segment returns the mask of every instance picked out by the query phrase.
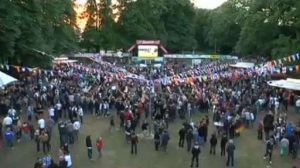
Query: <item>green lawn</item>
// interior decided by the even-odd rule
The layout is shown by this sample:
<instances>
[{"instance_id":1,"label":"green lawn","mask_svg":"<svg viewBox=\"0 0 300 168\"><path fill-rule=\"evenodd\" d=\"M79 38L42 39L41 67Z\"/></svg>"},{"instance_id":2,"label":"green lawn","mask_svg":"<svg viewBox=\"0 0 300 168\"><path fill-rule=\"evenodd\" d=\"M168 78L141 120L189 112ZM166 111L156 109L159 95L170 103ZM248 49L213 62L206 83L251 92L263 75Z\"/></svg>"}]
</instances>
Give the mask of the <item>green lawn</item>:
<instances>
[{"instance_id":1,"label":"green lawn","mask_svg":"<svg viewBox=\"0 0 300 168\"><path fill-rule=\"evenodd\" d=\"M84 124L80 133L79 141L70 147L71 151L74 168L97 168L101 167L106 168L182 168L189 167L191 159L191 154L184 149L177 147L178 137L177 131L181 126L182 121L177 120L176 123L170 124L170 133L171 139L166 153L161 151L158 152L154 150L154 145L152 140L142 139L138 146L138 155L133 157L130 153L130 144L125 144L123 132L119 131L108 132L109 124L108 119L97 119L91 116L85 118ZM235 154L236 168L261 168L266 167L266 163L263 158L265 147L262 141L258 141L256 138L256 133L255 129L250 129L244 131L239 138L235 140L237 150ZM20 167L29 168L33 167L36 157L42 155L42 153L37 153L35 149L35 142L29 142L21 144L17 144L13 150L0 150L0 158L1 168L16 168ZM226 159L220 156L220 149L217 147L217 156L209 155L208 148L210 146L206 145L202 148L202 152L200 158L200 168L224 168ZM87 159L87 151L85 147L85 136L90 134L94 142L97 137L101 135L104 139L105 145L104 156L101 158L97 158L97 152L94 148L93 152L94 162ZM285 159L281 159L278 155L278 149L276 149L274 155L272 168L291 168L293 164L296 165L296 163L300 165L299 159L295 161L289 158ZM58 133L56 126L52 140L52 154L56 160L58 152ZM197 122L202 117L199 115L194 118ZM215 130L211 126L209 129L209 134Z\"/></svg>"}]
</instances>

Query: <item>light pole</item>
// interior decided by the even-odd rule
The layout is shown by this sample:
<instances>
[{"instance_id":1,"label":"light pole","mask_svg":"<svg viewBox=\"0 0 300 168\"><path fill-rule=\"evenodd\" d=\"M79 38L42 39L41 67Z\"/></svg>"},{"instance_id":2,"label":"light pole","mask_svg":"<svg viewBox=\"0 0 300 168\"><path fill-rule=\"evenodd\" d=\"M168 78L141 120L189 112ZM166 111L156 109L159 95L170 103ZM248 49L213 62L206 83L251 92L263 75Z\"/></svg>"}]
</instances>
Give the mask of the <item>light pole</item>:
<instances>
[{"instance_id":1,"label":"light pole","mask_svg":"<svg viewBox=\"0 0 300 168\"><path fill-rule=\"evenodd\" d=\"M149 130L150 138L152 134L152 128L153 124L152 117L152 101L154 90L154 85L152 77L153 73L152 68L150 69L150 73L149 86L150 84L149 91L149 109L150 117Z\"/></svg>"}]
</instances>

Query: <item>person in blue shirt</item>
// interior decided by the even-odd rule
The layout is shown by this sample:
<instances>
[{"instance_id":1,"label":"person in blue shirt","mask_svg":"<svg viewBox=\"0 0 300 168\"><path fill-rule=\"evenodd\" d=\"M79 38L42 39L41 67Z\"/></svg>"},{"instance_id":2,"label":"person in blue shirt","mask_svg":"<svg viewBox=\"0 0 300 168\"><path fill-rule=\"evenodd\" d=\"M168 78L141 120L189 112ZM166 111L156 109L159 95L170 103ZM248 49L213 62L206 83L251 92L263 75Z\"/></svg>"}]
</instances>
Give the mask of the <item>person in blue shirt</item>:
<instances>
[{"instance_id":1,"label":"person in blue shirt","mask_svg":"<svg viewBox=\"0 0 300 168\"><path fill-rule=\"evenodd\" d=\"M5 138L7 143L7 147L8 147L12 148L13 146L14 132L12 131L11 130L9 127L5 133Z\"/></svg>"},{"instance_id":2,"label":"person in blue shirt","mask_svg":"<svg viewBox=\"0 0 300 168\"><path fill-rule=\"evenodd\" d=\"M50 155L49 153L47 156L46 154L46 156L42 158L43 166L46 168L51 168L53 164L53 160L51 156Z\"/></svg>"}]
</instances>

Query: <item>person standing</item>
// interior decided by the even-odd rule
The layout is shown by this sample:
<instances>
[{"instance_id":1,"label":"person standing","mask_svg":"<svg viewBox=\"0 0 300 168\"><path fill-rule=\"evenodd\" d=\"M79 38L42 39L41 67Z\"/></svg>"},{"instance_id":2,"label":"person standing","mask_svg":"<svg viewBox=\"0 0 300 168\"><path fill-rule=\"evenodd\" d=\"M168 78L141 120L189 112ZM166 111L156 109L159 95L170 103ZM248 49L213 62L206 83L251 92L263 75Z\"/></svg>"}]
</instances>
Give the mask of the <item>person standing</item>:
<instances>
[{"instance_id":1,"label":"person standing","mask_svg":"<svg viewBox=\"0 0 300 168\"><path fill-rule=\"evenodd\" d=\"M39 136L39 141L42 142L43 153L45 154L50 151L50 144L48 132L47 134L45 130L44 131L43 130Z\"/></svg>"},{"instance_id":2,"label":"person standing","mask_svg":"<svg viewBox=\"0 0 300 168\"><path fill-rule=\"evenodd\" d=\"M274 144L273 139L272 138L268 138L266 142L266 151L264 157L265 160L268 156L269 162L271 165L272 161L272 155Z\"/></svg>"},{"instance_id":3,"label":"person standing","mask_svg":"<svg viewBox=\"0 0 300 168\"><path fill-rule=\"evenodd\" d=\"M215 134L212 134L211 138L210 139L210 154L214 154L215 156L215 151L217 143L218 142Z\"/></svg>"},{"instance_id":4,"label":"person standing","mask_svg":"<svg viewBox=\"0 0 300 168\"><path fill-rule=\"evenodd\" d=\"M99 154L99 157L102 157L104 146L104 142L102 137L99 137L96 142L96 146Z\"/></svg>"},{"instance_id":5,"label":"person standing","mask_svg":"<svg viewBox=\"0 0 300 168\"><path fill-rule=\"evenodd\" d=\"M201 151L200 148L199 144L196 142L193 147L192 150L192 157L191 166L189 167L193 167L194 163L195 160L196 162L196 167L199 167L199 155Z\"/></svg>"},{"instance_id":6,"label":"person standing","mask_svg":"<svg viewBox=\"0 0 300 168\"><path fill-rule=\"evenodd\" d=\"M64 158L67 163L67 168L72 168L72 160L70 152L67 150L65 151L64 152Z\"/></svg>"},{"instance_id":7,"label":"person standing","mask_svg":"<svg viewBox=\"0 0 300 168\"><path fill-rule=\"evenodd\" d=\"M92 144L91 137L89 134L86 138L86 144L88 155L88 157L91 161L92 159Z\"/></svg>"},{"instance_id":8,"label":"person standing","mask_svg":"<svg viewBox=\"0 0 300 168\"><path fill-rule=\"evenodd\" d=\"M155 149L157 152L159 150L160 140L160 135L159 131L156 131L154 135L154 139Z\"/></svg>"},{"instance_id":9,"label":"person standing","mask_svg":"<svg viewBox=\"0 0 300 168\"><path fill-rule=\"evenodd\" d=\"M75 120L73 124L74 137L74 141L77 141L78 139L79 130L81 126L80 122L77 120Z\"/></svg>"},{"instance_id":10,"label":"person standing","mask_svg":"<svg viewBox=\"0 0 300 168\"><path fill-rule=\"evenodd\" d=\"M77 110L79 118L80 119L80 123L83 124L83 116L84 114L83 109L80 105L78 108L78 112Z\"/></svg>"},{"instance_id":11,"label":"person standing","mask_svg":"<svg viewBox=\"0 0 300 168\"><path fill-rule=\"evenodd\" d=\"M229 143L227 146L227 150L226 148L227 152L227 155L228 157L226 165L229 166L231 163L232 168L234 165L234 156L235 146L232 139L231 140L230 138Z\"/></svg>"},{"instance_id":12,"label":"person standing","mask_svg":"<svg viewBox=\"0 0 300 168\"><path fill-rule=\"evenodd\" d=\"M263 130L264 126L263 125L263 121L260 121L258 125L258 139L261 140L263 139Z\"/></svg>"},{"instance_id":13,"label":"person standing","mask_svg":"<svg viewBox=\"0 0 300 168\"><path fill-rule=\"evenodd\" d=\"M225 133L222 137L220 145L221 147L221 156L225 156L225 150L228 139Z\"/></svg>"},{"instance_id":14,"label":"person standing","mask_svg":"<svg viewBox=\"0 0 300 168\"><path fill-rule=\"evenodd\" d=\"M115 125L114 116L112 115L110 119L110 127L109 128L110 132L113 130L115 130Z\"/></svg>"},{"instance_id":15,"label":"person standing","mask_svg":"<svg viewBox=\"0 0 300 168\"><path fill-rule=\"evenodd\" d=\"M281 155L284 159L285 158L288 152L289 146L289 140L285 137L284 136L280 142L281 146Z\"/></svg>"},{"instance_id":16,"label":"person standing","mask_svg":"<svg viewBox=\"0 0 300 168\"><path fill-rule=\"evenodd\" d=\"M7 145L7 147L12 148L13 148L14 133L13 130L12 132L10 128L7 128L7 131L5 133L5 137Z\"/></svg>"},{"instance_id":17,"label":"person standing","mask_svg":"<svg viewBox=\"0 0 300 168\"><path fill-rule=\"evenodd\" d=\"M137 155L137 151L138 137L134 132L132 132L131 137L131 152L132 156L133 154Z\"/></svg>"},{"instance_id":18,"label":"person standing","mask_svg":"<svg viewBox=\"0 0 300 168\"><path fill-rule=\"evenodd\" d=\"M184 142L186 131L185 127L182 127L179 131L179 147L184 147Z\"/></svg>"},{"instance_id":19,"label":"person standing","mask_svg":"<svg viewBox=\"0 0 300 168\"><path fill-rule=\"evenodd\" d=\"M70 144L74 144L74 127L71 121L68 121L67 125L66 126L67 131L68 143Z\"/></svg>"},{"instance_id":20,"label":"person standing","mask_svg":"<svg viewBox=\"0 0 300 168\"><path fill-rule=\"evenodd\" d=\"M168 142L170 139L170 138L169 134L167 130L164 130L161 137L161 146L164 152L165 151L166 153Z\"/></svg>"},{"instance_id":21,"label":"person standing","mask_svg":"<svg viewBox=\"0 0 300 168\"><path fill-rule=\"evenodd\" d=\"M187 150L189 153L192 147L193 133L192 129L188 129L186 137L187 143Z\"/></svg>"}]
</instances>

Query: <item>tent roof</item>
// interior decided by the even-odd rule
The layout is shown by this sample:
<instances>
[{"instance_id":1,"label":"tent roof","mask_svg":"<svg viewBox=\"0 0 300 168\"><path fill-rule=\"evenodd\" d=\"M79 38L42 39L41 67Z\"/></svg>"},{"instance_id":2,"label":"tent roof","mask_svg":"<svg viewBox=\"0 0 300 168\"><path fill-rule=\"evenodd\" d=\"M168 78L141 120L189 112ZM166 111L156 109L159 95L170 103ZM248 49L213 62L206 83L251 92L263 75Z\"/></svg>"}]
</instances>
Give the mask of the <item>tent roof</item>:
<instances>
[{"instance_id":1,"label":"tent roof","mask_svg":"<svg viewBox=\"0 0 300 168\"><path fill-rule=\"evenodd\" d=\"M235 64L230 64L231 67L240 68L252 68L256 65L254 63L248 62L238 62Z\"/></svg>"},{"instance_id":2,"label":"tent roof","mask_svg":"<svg viewBox=\"0 0 300 168\"><path fill-rule=\"evenodd\" d=\"M300 80L298 79L287 78L286 80L282 79L283 80L276 80L268 81L268 85L275 87L283 88L288 89L300 91Z\"/></svg>"},{"instance_id":3,"label":"tent roof","mask_svg":"<svg viewBox=\"0 0 300 168\"><path fill-rule=\"evenodd\" d=\"M15 78L8 75L0 71L0 87L2 87L12 82L17 81L17 79L15 79Z\"/></svg>"}]
</instances>

